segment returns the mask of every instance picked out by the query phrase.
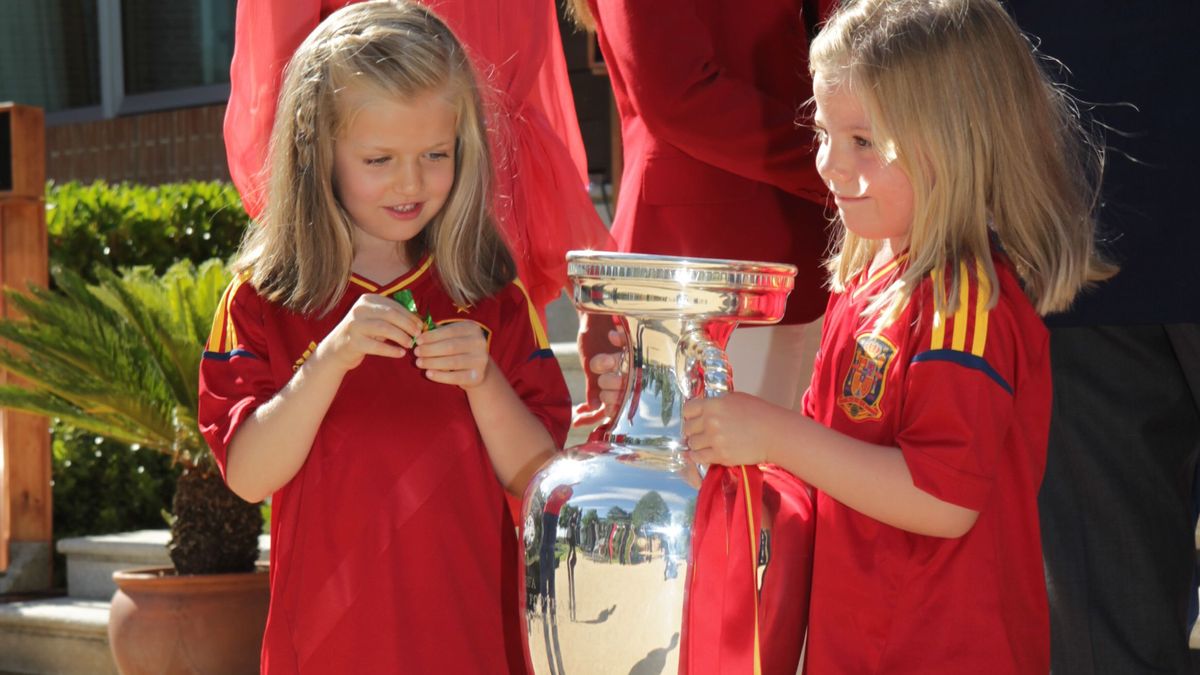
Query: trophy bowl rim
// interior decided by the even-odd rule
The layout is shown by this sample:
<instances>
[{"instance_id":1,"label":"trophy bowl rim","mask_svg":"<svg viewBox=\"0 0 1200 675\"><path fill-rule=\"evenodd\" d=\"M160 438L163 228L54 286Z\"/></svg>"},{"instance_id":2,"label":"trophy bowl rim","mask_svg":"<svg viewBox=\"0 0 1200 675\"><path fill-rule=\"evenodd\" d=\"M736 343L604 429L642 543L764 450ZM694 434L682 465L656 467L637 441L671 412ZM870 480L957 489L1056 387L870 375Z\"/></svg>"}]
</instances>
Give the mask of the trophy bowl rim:
<instances>
[{"instance_id":1,"label":"trophy bowl rim","mask_svg":"<svg viewBox=\"0 0 1200 675\"><path fill-rule=\"evenodd\" d=\"M757 290L791 290L798 270L796 266L785 263L666 255L584 250L573 250L566 254L568 277L574 279L595 278L615 274L626 280L639 279L661 283L676 283L681 285L733 287L748 291ZM589 268L609 268L603 273L589 270Z\"/></svg>"}]
</instances>

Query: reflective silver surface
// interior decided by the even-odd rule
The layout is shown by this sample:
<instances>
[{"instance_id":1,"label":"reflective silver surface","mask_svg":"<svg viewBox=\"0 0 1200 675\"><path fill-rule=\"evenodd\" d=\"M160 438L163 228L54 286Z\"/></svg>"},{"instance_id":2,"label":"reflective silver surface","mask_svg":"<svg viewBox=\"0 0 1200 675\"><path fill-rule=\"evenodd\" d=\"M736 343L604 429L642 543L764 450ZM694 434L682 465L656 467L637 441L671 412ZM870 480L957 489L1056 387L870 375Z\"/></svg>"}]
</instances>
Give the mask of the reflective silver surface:
<instances>
[{"instance_id":1,"label":"reflective silver surface","mask_svg":"<svg viewBox=\"0 0 1200 675\"><path fill-rule=\"evenodd\" d=\"M691 557L691 529L701 475L682 459L681 411L684 401L698 395L716 396L732 389L732 374L723 350L737 324L768 324L781 320L796 270L791 265L614 253L574 252L567 255L574 303L583 311L615 315L629 338L625 353L626 387L616 416L602 440L573 447L546 465L532 480L524 499L525 617L527 647L536 674L678 673L685 584Z\"/></svg>"}]
</instances>

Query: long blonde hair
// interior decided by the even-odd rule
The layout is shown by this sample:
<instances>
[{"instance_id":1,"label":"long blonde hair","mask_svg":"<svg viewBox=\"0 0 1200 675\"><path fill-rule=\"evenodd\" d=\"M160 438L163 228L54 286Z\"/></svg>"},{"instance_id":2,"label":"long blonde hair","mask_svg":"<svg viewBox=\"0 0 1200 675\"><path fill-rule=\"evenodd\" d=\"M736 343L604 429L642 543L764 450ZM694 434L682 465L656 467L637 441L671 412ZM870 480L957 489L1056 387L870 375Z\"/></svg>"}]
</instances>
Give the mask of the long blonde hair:
<instances>
[{"instance_id":1,"label":"long blonde hair","mask_svg":"<svg viewBox=\"0 0 1200 675\"><path fill-rule=\"evenodd\" d=\"M365 86L406 101L435 90L456 104L458 119L454 185L443 207L419 236L405 244L410 261L430 252L443 285L455 301L466 306L493 293L515 277L515 263L497 231L490 209L491 165L480 98L467 54L448 28L433 12L415 3L383 0L353 4L333 13L305 39L286 68L270 144L267 204L258 225L249 229L234 268L249 271L254 287L267 299L304 314L324 314L334 307L342 295L353 263L354 225L335 195L333 180L334 142L346 121L339 116L338 95L349 86Z\"/></svg>"},{"instance_id":2,"label":"long blonde hair","mask_svg":"<svg viewBox=\"0 0 1200 675\"><path fill-rule=\"evenodd\" d=\"M957 288L960 262L979 261L995 289L996 273L991 261L990 242L993 236L1011 260L1035 309L1042 314L1066 309L1082 287L1112 275L1116 269L1099 258L1093 238L1104 152L1084 130L1074 100L1041 70L1030 45L996 0L860 0L845 5L829 20L812 45L809 68L835 86L848 86L867 109L876 145L909 176L914 192L913 220L909 235L909 262L900 279L875 297L868 311L894 318L927 273L949 267L954 277L949 288ZM833 289L838 291L871 263L879 245L844 229L828 265ZM934 285L935 310L944 313L955 310L958 296Z\"/></svg>"}]
</instances>

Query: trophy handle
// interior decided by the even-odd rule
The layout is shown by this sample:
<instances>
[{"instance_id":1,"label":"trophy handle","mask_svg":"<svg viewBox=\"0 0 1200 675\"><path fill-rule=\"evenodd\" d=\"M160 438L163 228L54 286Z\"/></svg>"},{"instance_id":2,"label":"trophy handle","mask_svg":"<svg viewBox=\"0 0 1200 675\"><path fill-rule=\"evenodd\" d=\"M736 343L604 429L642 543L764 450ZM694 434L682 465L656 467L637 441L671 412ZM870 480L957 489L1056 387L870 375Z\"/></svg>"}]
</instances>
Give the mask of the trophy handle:
<instances>
[{"instance_id":1,"label":"trophy handle","mask_svg":"<svg viewBox=\"0 0 1200 675\"><path fill-rule=\"evenodd\" d=\"M685 332L678 344L676 356L676 373L679 380L679 388L690 399L701 395L707 398L721 397L732 390L732 369L726 352L700 328L695 328ZM707 475L707 466L696 464L696 469L701 479Z\"/></svg>"},{"instance_id":2,"label":"trophy handle","mask_svg":"<svg viewBox=\"0 0 1200 675\"><path fill-rule=\"evenodd\" d=\"M702 395L708 398L720 397L732 390L732 369L725 351L706 335L703 329L696 328L686 332L679 342L676 357L676 371L680 390L686 394L689 399Z\"/></svg>"}]
</instances>

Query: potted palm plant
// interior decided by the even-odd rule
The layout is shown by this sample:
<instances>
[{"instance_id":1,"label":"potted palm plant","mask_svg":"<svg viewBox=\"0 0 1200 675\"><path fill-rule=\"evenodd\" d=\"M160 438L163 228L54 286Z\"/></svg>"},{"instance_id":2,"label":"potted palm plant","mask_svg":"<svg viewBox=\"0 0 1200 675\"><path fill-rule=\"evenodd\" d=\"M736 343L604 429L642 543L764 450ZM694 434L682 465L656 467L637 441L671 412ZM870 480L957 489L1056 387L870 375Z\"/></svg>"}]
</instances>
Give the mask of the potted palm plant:
<instances>
[{"instance_id":1,"label":"potted palm plant","mask_svg":"<svg viewBox=\"0 0 1200 675\"><path fill-rule=\"evenodd\" d=\"M97 266L98 284L90 285L71 269L53 269L56 291L31 286L26 292L4 291L25 318L0 320L0 337L10 345L0 349L0 366L24 379L26 387L0 386L0 407L49 416L100 436L166 453L183 467L174 498L169 549L174 568L119 571L109 626L110 642L119 668L125 673L204 672L258 672L258 651L267 609L267 574L255 570L263 518L258 506L243 501L226 488L197 426L198 369L204 342L230 274L219 259L196 266L189 261L178 262L159 277L150 268L135 268L119 274ZM223 646L217 641L223 633L238 644ZM200 662L208 656L220 660L206 665ZM136 642L136 650L123 649Z\"/></svg>"}]
</instances>

